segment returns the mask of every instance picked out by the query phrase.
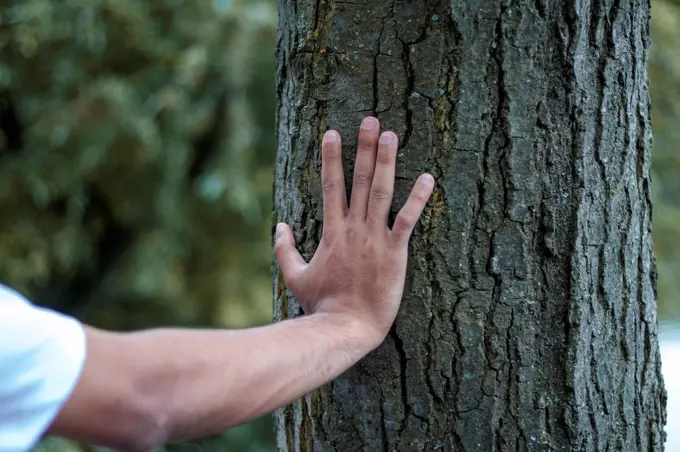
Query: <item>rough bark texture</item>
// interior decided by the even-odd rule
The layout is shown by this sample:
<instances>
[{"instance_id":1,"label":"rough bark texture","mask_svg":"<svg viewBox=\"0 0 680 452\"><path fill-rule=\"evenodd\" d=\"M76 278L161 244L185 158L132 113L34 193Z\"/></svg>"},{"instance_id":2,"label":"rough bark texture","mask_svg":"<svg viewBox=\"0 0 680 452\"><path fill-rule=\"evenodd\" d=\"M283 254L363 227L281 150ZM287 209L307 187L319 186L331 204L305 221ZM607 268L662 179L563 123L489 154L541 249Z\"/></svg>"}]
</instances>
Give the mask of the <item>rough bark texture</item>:
<instances>
[{"instance_id":1,"label":"rough bark texture","mask_svg":"<svg viewBox=\"0 0 680 452\"><path fill-rule=\"evenodd\" d=\"M351 2L328 0L280 0L278 150L276 169L275 219L293 224L302 253L310 258L320 238L322 220L319 144L326 128L338 128L345 138L346 169L351 171L358 123L366 114L375 114L402 139L393 212L402 205L417 174L428 170L438 178L438 188L412 241L410 266L401 313L387 341L353 370L276 415L279 448L283 451L662 451L665 400L657 341L656 273L652 252L649 166L651 138L647 70L649 0L432 0ZM300 309L277 273L275 280L276 320L300 315Z\"/></svg>"}]
</instances>

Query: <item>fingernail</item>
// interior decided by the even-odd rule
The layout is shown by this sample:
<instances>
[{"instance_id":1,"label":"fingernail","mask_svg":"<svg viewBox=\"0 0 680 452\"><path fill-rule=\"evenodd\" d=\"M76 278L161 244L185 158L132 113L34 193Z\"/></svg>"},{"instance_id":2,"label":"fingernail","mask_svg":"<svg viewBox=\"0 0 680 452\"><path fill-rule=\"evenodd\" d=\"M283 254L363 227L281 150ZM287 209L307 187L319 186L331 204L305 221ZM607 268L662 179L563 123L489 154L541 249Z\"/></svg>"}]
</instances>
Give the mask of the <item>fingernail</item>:
<instances>
[{"instance_id":1,"label":"fingernail","mask_svg":"<svg viewBox=\"0 0 680 452\"><path fill-rule=\"evenodd\" d=\"M276 232L275 237L277 240L283 235L284 229L284 225L283 223L279 223L276 228Z\"/></svg>"},{"instance_id":2,"label":"fingernail","mask_svg":"<svg viewBox=\"0 0 680 452\"><path fill-rule=\"evenodd\" d=\"M388 132L388 133L383 133L380 139L380 144L385 145L393 144L392 143L394 139L394 138L393 134Z\"/></svg>"},{"instance_id":3,"label":"fingernail","mask_svg":"<svg viewBox=\"0 0 680 452\"><path fill-rule=\"evenodd\" d=\"M375 118L371 117L367 117L362 121L361 128L363 130L369 131L372 130L377 126L377 122L378 122Z\"/></svg>"},{"instance_id":4,"label":"fingernail","mask_svg":"<svg viewBox=\"0 0 680 452\"><path fill-rule=\"evenodd\" d=\"M421 180L422 184L428 187L433 187L435 183L433 176L430 175L430 174L426 174L422 176Z\"/></svg>"},{"instance_id":5,"label":"fingernail","mask_svg":"<svg viewBox=\"0 0 680 452\"><path fill-rule=\"evenodd\" d=\"M330 143L335 142L339 140L339 135L336 131L332 130L330 130L325 133L324 137L324 141Z\"/></svg>"}]
</instances>

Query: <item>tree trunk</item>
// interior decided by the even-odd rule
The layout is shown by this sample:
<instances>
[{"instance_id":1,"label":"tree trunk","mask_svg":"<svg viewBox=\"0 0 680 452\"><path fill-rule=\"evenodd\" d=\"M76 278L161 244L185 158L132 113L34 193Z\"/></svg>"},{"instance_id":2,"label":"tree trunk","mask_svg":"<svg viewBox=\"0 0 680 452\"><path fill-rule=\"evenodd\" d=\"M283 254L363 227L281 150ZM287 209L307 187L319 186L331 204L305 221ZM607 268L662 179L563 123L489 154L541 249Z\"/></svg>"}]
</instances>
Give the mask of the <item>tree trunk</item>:
<instances>
[{"instance_id":1,"label":"tree trunk","mask_svg":"<svg viewBox=\"0 0 680 452\"><path fill-rule=\"evenodd\" d=\"M293 225L302 253L311 259L321 233L320 142L326 128L337 128L344 137L349 188L357 128L364 115L377 114L384 128L395 130L401 139L393 213L402 205L417 174L429 170L439 184L412 240L408 274L401 312L389 337L379 349L332 383L275 414L280 451L653 451L663 450L665 401L657 340L656 272L652 251L650 185L650 127L647 71L649 0L455 0L375 0L355 3L330 0L280 0L278 59L278 150L276 166L275 218ZM275 321L300 315L301 310L277 273L275 280Z\"/></svg>"}]
</instances>

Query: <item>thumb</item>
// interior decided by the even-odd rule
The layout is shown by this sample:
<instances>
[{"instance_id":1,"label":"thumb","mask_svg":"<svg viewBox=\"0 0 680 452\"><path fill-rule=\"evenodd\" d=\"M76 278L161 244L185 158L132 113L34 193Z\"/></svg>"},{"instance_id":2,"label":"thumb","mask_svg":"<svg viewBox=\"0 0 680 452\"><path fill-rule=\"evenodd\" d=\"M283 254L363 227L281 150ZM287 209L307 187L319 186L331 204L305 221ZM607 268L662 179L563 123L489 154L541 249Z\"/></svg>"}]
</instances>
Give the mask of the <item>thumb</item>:
<instances>
[{"instance_id":1,"label":"thumb","mask_svg":"<svg viewBox=\"0 0 680 452\"><path fill-rule=\"evenodd\" d=\"M276 228L275 249L275 255L285 279L290 284L290 279L294 278L306 267L306 263L303 258L297 250L294 237L292 231L288 225L284 223L279 223Z\"/></svg>"}]
</instances>

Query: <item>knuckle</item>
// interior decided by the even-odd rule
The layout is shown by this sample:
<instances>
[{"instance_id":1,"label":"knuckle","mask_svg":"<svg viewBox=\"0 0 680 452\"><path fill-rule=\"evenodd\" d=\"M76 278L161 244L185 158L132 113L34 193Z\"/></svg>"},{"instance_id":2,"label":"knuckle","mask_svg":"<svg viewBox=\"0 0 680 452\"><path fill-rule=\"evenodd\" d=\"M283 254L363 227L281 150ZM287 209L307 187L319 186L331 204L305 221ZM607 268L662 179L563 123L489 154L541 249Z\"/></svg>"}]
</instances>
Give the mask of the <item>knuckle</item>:
<instances>
[{"instance_id":1,"label":"knuckle","mask_svg":"<svg viewBox=\"0 0 680 452\"><path fill-rule=\"evenodd\" d=\"M370 135L360 134L357 144L358 144L358 150L362 152L367 152L373 151L377 142L376 138Z\"/></svg>"},{"instance_id":2,"label":"knuckle","mask_svg":"<svg viewBox=\"0 0 680 452\"><path fill-rule=\"evenodd\" d=\"M353 226L351 226L346 229L345 233L346 237L349 242L353 241L356 237L358 233L357 229Z\"/></svg>"},{"instance_id":3,"label":"knuckle","mask_svg":"<svg viewBox=\"0 0 680 452\"><path fill-rule=\"evenodd\" d=\"M376 254L376 250L374 242L370 237L363 237L361 245L361 249L360 254L363 259L368 260L372 260Z\"/></svg>"},{"instance_id":4,"label":"knuckle","mask_svg":"<svg viewBox=\"0 0 680 452\"><path fill-rule=\"evenodd\" d=\"M391 194L389 191L382 189L372 189L370 193L371 198L377 201L384 201L390 198Z\"/></svg>"},{"instance_id":5,"label":"knuckle","mask_svg":"<svg viewBox=\"0 0 680 452\"><path fill-rule=\"evenodd\" d=\"M332 243L335 238L337 234L337 232L336 228L331 228L322 226L322 230L321 243L324 243L328 245L332 244Z\"/></svg>"},{"instance_id":6,"label":"knuckle","mask_svg":"<svg viewBox=\"0 0 680 452\"><path fill-rule=\"evenodd\" d=\"M400 215L395 219L394 228L399 233L409 232L415 223L411 217L406 215Z\"/></svg>"},{"instance_id":7,"label":"knuckle","mask_svg":"<svg viewBox=\"0 0 680 452\"><path fill-rule=\"evenodd\" d=\"M274 245L274 250L277 255L284 253L287 250L288 246L287 242L284 240L278 240Z\"/></svg>"},{"instance_id":8,"label":"knuckle","mask_svg":"<svg viewBox=\"0 0 680 452\"><path fill-rule=\"evenodd\" d=\"M341 155L341 151L340 150L337 146L332 145L328 144L330 145L325 145L322 149L322 155L325 160L330 161L339 159Z\"/></svg>"},{"instance_id":9,"label":"knuckle","mask_svg":"<svg viewBox=\"0 0 680 452\"><path fill-rule=\"evenodd\" d=\"M368 172L362 171L360 171L355 174L354 179L354 185L358 187L363 187L367 186L372 182L371 177Z\"/></svg>"},{"instance_id":10,"label":"knuckle","mask_svg":"<svg viewBox=\"0 0 680 452\"><path fill-rule=\"evenodd\" d=\"M335 234L334 234L329 231L324 231L324 232L321 239L321 243L323 243L329 246L333 244L335 238Z\"/></svg>"},{"instance_id":11,"label":"knuckle","mask_svg":"<svg viewBox=\"0 0 680 452\"><path fill-rule=\"evenodd\" d=\"M327 181L322 184L322 191L325 193L331 192L335 191L338 187L339 185L337 181Z\"/></svg>"},{"instance_id":12,"label":"knuckle","mask_svg":"<svg viewBox=\"0 0 680 452\"><path fill-rule=\"evenodd\" d=\"M283 252L285 248L285 246L283 243L277 242L276 244L275 242L274 249L275 253L280 259L280 256Z\"/></svg>"},{"instance_id":13,"label":"knuckle","mask_svg":"<svg viewBox=\"0 0 680 452\"><path fill-rule=\"evenodd\" d=\"M385 147L384 147L379 150L379 151L377 155L377 159L376 159L379 164L383 164L386 165L392 163L394 160L394 156L390 149Z\"/></svg>"},{"instance_id":14,"label":"knuckle","mask_svg":"<svg viewBox=\"0 0 680 452\"><path fill-rule=\"evenodd\" d=\"M386 224L386 219L384 215L382 214L382 210L380 209L373 208L369 208L366 215L367 215L367 219L372 222L381 222Z\"/></svg>"},{"instance_id":15,"label":"knuckle","mask_svg":"<svg viewBox=\"0 0 680 452\"><path fill-rule=\"evenodd\" d=\"M419 190L414 193L414 198L416 202L420 205L425 205L427 202L429 198L428 193L425 191Z\"/></svg>"}]
</instances>

